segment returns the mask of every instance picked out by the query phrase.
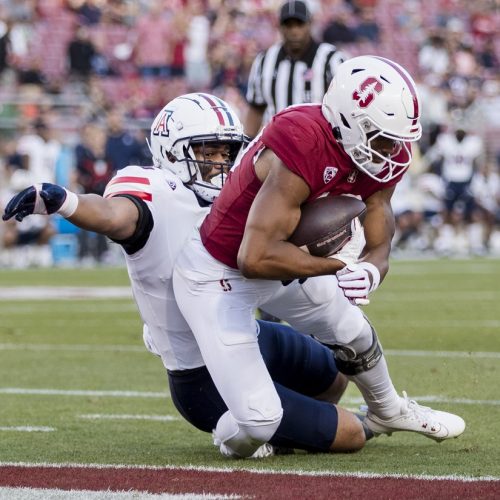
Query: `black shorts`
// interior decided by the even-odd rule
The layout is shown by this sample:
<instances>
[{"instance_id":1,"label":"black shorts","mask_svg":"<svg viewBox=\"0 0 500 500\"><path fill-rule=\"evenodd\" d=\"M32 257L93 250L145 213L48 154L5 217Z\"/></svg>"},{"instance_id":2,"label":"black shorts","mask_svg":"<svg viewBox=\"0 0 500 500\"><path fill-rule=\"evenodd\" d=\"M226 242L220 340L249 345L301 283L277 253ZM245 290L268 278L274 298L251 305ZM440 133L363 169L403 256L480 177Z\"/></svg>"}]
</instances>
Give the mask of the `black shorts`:
<instances>
[{"instance_id":1,"label":"black shorts","mask_svg":"<svg viewBox=\"0 0 500 500\"><path fill-rule=\"evenodd\" d=\"M284 410L283 417L278 430L270 441L273 445L288 448L296 448L311 451L328 451L335 438L338 421L337 409L333 404L316 400L314 396L321 394L332 384L338 374L332 352L310 337L300 334L289 327L278 323L259 321L260 327L259 344L265 363L274 382ZM212 432L222 414L226 412L227 408L212 380L207 368L203 367L179 371L169 371L169 384L173 403L184 418L198 429L207 432Z\"/></svg>"}]
</instances>

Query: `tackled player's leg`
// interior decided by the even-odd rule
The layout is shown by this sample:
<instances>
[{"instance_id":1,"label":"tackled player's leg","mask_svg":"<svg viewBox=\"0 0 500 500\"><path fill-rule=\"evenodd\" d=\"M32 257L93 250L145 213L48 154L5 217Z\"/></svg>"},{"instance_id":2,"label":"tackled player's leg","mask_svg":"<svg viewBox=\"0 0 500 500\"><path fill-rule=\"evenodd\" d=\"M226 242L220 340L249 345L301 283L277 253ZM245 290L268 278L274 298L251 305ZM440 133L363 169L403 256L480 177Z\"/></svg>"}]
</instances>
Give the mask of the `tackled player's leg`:
<instances>
[{"instance_id":1,"label":"tackled player's leg","mask_svg":"<svg viewBox=\"0 0 500 500\"><path fill-rule=\"evenodd\" d=\"M285 320L298 330L313 335L325 344L329 345L335 354L338 368L356 383L368 406L369 410L366 423L375 434L390 434L396 431L410 431L417 432L436 440L442 440L460 435L465 430L465 423L460 417L450 413L437 411L421 406L406 397L400 398L393 385L377 334L371 324L358 307L351 304L337 285L335 276L324 276L309 279L302 283L295 281L279 290L273 298L261 306L263 309Z\"/></svg>"},{"instance_id":2,"label":"tackled player's leg","mask_svg":"<svg viewBox=\"0 0 500 500\"><path fill-rule=\"evenodd\" d=\"M356 451L364 446L367 431L354 414L331 404L331 399L339 400L345 386L344 382L338 386L337 381L344 378L336 368L331 351L310 337L298 333L288 326L259 321L260 331L258 339L263 358L274 382L283 407L283 417L277 431L269 441L272 445L282 448L292 448L318 452L327 452ZM227 408L215 386L205 366L191 370L169 372L169 380L173 402L181 414L192 424L201 430L211 432Z\"/></svg>"},{"instance_id":3,"label":"tackled player's leg","mask_svg":"<svg viewBox=\"0 0 500 500\"><path fill-rule=\"evenodd\" d=\"M173 276L174 291L178 305L194 335L206 365L217 388L228 409L218 421L214 433L214 442L220 443L220 448L235 456L248 457L273 436L280 423L283 411L278 394L261 355L257 339L258 334L254 314L257 298L261 296L271 296L277 287L275 282L259 280L245 280L240 273L218 262L205 251L199 238L195 237L179 256Z\"/></svg>"}]
</instances>

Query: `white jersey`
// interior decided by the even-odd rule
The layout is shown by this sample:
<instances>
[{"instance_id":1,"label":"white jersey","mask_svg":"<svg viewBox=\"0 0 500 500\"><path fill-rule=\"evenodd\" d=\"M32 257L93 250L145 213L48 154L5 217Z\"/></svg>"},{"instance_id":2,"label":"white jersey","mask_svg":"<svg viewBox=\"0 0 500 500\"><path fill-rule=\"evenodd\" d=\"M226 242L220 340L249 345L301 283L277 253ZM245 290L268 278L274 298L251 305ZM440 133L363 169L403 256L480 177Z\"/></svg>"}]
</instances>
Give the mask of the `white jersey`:
<instances>
[{"instance_id":1,"label":"white jersey","mask_svg":"<svg viewBox=\"0 0 500 500\"><path fill-rule=\"evenodd\" d=\"M460 143L453 134L445 134L439 137L436 145L440 154L443 156L443 165L442 176L445 181L450 182L467 182L471 180L474 170L474 160L478 158L483 152L482 142L480 138L472 135L467 135Z\"/></svg>"},{"instance_id":2,"label":"white jersey","mask_svg":"<svg viewBox=\"0 0 500 500\"><path fill-rule=\"evenodd\" d=\"M194 193L183 185L179 178L170 172L151 167L129 166L120 170L107 186L103 197L127 195L144 200L151 213L154 224L146 243L141 249L130 255L123 251L125 257L134 297L146 328L145 341L150 350L161 356L163 363L167 369L174 370L195 368L204 365L198 346L176 303L172 285L173 266L178 254L195 226L208 213L208 207L200 207Z\"/></svg>"},{"instance_id":3,"label":"white jersey","mask_svg":"<svg viewBox=\"0 0 500 500\"><path fill-rule=\"evenodd\" d=\"M34 134L22 136L19 140L17 148L18 153L29 156L29 171L31 174L30 184L27 184L25 187L33 183L46 182L55 182L56 163L61 151L61 145L55 140L46 141L41 137Z\"/></svg>"}]
</instances>

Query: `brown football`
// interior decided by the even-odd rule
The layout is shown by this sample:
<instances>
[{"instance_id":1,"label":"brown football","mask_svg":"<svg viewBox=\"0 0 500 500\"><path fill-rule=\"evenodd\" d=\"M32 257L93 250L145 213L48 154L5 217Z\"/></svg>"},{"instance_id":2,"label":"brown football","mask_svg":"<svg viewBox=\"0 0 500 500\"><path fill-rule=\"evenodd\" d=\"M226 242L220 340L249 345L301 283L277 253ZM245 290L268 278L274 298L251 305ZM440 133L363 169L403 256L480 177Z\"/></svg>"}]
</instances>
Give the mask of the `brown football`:
<instances>
[{"instance_id":1,"label":"brown football","mask_svg":"<svg viewBox=\"0 0 500 500\"><path fill-rule=\"evenodd\" d=\"M327 257L339 251L351 238L351 222L355 217L359 217L362 224L366 210L366 204L353 196L340 196L326 196L304 204L301 208L301 217L297 227L289 239L290 242L300 247L306 247L311 255L323 257Z\"/></svg>"}]
</instances>

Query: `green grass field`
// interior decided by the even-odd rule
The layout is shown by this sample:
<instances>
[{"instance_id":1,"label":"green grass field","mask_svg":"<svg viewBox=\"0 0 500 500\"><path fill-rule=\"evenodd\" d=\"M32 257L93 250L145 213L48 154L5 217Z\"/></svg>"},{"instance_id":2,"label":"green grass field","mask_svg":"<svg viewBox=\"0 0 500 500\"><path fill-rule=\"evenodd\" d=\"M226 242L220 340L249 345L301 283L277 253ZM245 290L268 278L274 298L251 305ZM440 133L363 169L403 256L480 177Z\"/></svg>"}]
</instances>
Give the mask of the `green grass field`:
<instances>
[{"instance_id":1,"label":"green grass field","mask_svg":"<svg viewBox=\"0 0 500 500\"><path fill-rule=\"evenodd\" d=\"M383 472L440 475L500 476L500 260L442 261L395 261L389 276L366 311L379 333L396 387L425 404L460 414L467 422L466 432L459 439L439 444L417 435L401 434L373 439L360 453L348 455L314 455L302 453L259 461L230 461L221 457L207 434L201 433L181 420L169 398L165 372L159 359L147 353L142 344L141 323L132 299L44 300L0 300L0 462L54 462L163 465L167 464L365 472ZM0 271L0 287L33 286L127 286L128 280L125 269ZM351 385L343 401L344 406L357 407L360 393ZM173 416L172 420L124 418L128 416ZM50 432L22 432L19 427L52 428Z\"/></svg>"}]
</instances>

